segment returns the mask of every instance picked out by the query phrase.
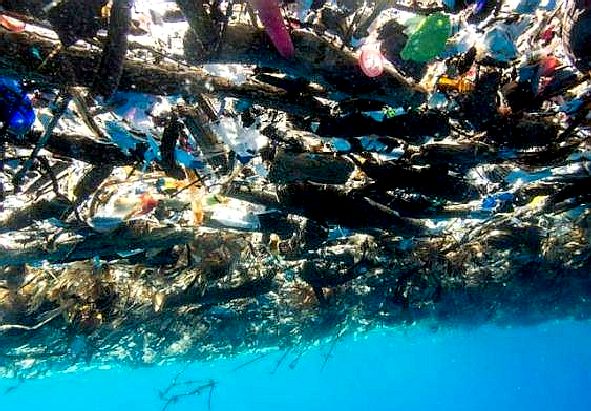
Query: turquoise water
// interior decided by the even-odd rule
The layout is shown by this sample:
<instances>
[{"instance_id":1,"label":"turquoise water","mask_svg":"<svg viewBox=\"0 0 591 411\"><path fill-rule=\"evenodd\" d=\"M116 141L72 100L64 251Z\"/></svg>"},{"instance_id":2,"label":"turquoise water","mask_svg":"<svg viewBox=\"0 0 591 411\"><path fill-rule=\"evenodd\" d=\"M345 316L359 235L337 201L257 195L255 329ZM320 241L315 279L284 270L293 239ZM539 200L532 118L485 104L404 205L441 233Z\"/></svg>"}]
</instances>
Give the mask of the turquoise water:
<instances>
[{"instance_id":1,"label":"turquoise water","mask_svg":"<svg viewBox=\"0 0 591 411\"><path fill-rule=\"evenodd\" d=\"M193 385L180 386L175 393L181 393L214 378L216 385L211 397L211 409L215 411L244 410L377 410L591 410L591 323L563 321L534 326L509 328L483 327L467 330L452 329L434 332L411 327L403 331L376 331L341 340L334 346L329 360L322 366L330 346L323 343L308 350L296 361L297 352L290 352L277 369L282 352L274 351L262 358L256 355L203 363L156 366L151 368L96 370L57 375L47 379L30 381L17 385L15 380L0 380L0 409L58 411L123 410L162 410L165 404L158 393L166 388L181 370L176 382L201 381ZM204 390L203 394L184 397L166 409L175 411L208 410L208 391Z\"/></svg>"}]
</instances>

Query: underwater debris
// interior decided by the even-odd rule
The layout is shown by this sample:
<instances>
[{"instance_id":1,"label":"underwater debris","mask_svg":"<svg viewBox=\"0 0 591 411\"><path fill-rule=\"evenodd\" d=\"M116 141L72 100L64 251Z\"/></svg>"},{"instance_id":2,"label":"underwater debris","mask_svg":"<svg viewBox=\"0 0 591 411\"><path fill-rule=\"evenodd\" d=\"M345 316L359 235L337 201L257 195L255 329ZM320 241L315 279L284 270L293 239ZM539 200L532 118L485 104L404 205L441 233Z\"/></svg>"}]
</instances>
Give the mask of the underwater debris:
<instances>
[{"instance_id":1,"label":"underwater debris","mask_svg":"<svg viewBox=\"0 0 591 411\"><path fill-rule=\"evenodd\" d=\"M312 343L327 342L324 368L341 336L381 326L403 326L423 321L445 325L541 321L561 317L590 318L591 225L590 221L591 103L585 4L568 0L565 7L480 1L472 6L378 1L321 2L273 8L275 16L247 15L242 8L253 2L183 1L160 3L150 0L112 2L68 0L41 7L37 1L8 2L0 15L0 147L0 375L38 376L77 365L98 366L115 362L135 366L213 358L251 352L255 359L277 346L284 350L276 364L293 368ZM184 398L212 393L216 382L175 380L161 393L165 409ZM147 13L160 6L164 13Z\"/></svg>"},{"instance_id":2,"label":"underwater debris","mask_svg":"<svg viewBox=\"0 0 591 411\"><path fill-rule=\"evenodd\" d=\"M271 374L275 374L289 355L291 351L292 347L287 347L289 348L284 349L281 356L279 358L276 362L275 367L271 370Z\"/></svg>"},{"instance_id":3,"label":"underwater debris","mask_svg":"<svg viewBox=\"0 0 591 411\"><path fill-rule=\"evenodd\" d=\"M246 362L232 369L232 371L237 371L241 369L259 361L267 357L268 353L262 353L253 359Z\"/></svg>"},{"instance_id":4,"label":"underwater debris","mask_svg":"<svg viewBox=\"0 0 591 411\"><path fill-rule=\"evenodd\" d=\"M207 392L207 410L210 411L212 406L212 398L214 390L217 385L216 381L212 379L208 381L194 380L178 381L184 370L181 370L174 378L170 384L163 390L159 392L160 399L165 402L161 410L164 411L173 405L178 403L182 399L189 397L195 397L199 396L205 392Z\"/></svg>"},{"instance_id":5,"label":"underwater debris","mask_svg":"<svg viewBox=\"0 0 591 411\"><path fill-rule=\"evenodd\" d=\"M329 360L333 357L333 353L335 349L337 342L339 342L345 333L346 329L346 326L339 330L329 343L327 352L322 355L323 356L323 360L322 365L320 371L322 372L328 364Z\"/></svg>"}]
</instances>

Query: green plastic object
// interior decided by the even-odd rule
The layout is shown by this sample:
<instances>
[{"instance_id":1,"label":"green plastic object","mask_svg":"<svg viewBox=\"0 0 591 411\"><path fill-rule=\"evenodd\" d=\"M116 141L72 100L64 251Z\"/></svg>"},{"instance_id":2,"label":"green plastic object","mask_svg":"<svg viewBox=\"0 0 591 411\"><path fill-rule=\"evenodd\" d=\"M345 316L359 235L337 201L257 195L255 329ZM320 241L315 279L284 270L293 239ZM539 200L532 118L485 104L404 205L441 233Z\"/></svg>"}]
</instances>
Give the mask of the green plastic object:
<instances>
[{"instance_id":1,"label":"green plastic object","mask_svg":"<svg viewBox=\"0 0 591 411\"><path fill-rule=\"evenodd\" d=\"M410 36L405 47L401 53L401 57L406 60L412 60L420 62L425 62L435 57L444 49L451 32L450 15L438 12L428 16L419 24L414 32Z\"/></svg>"}]
</instances>

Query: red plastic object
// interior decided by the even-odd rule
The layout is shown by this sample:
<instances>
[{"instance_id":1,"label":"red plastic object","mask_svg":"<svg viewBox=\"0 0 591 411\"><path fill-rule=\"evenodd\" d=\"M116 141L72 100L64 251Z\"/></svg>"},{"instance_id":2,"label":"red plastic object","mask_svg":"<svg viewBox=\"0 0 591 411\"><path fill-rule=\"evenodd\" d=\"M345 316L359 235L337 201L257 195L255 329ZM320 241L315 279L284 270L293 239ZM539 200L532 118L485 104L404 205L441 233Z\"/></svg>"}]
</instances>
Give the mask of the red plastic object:
<instances>
[{"instance_id":1,"label":"red plastic object","mask_svg":"<svg viewBox=\"0 0 591 411\"><path fill-rule=\"evenodd\" d=\"M0 14L0 25L6 29L13 32L20 32L24 31L26 27L25 23L15 18L5 15Z\"/></svg>"},{"instance_id":2,"label":"red plastic object","mask_svg":"<svg viewBox=\"0 0 591 411\"><path fill-rule=\"evenodd\" d=\"M540 37L540 38L546 42L550 42L553 38L555 33L554 32L554 28L555 27L551 26L543 32L542 33Z\"/></svg>"},{"instance_id":3,"label":"red plastic object","mask_svg":"<svg viewBox=\"0 0 591 411\"><path fill-rule=\"evenodd\" d=\"M382 74L384 70L384 58L379 50L372 48L366 48L362 50L359 59L359 64L362 70L366 76L371 77L376 77Z\"/></svg>"},{"instance_id":4,"label":"red plastic object","mask_svg":"<svg viewBox=\"0 0 591 411\"><path fill-rule=\"evenodd\" d=\"M560 64L560 62L556 57L552 56L548 56L543 59L540 63L540 75L544 77L548 77L552 75L556 69Z\"/></svg>"},{"instance_id":5,"label":"red plastic object","mask_svg":"<svg viewBox=\"0 0 591 411\"><path fill-rule=\"evenodd\" d=\"M158 204L158 200L157 200L149 194L145 193L144 193L140 195L141 205L141 214L145 214L151 212Z\"/></svg>"}]
</instances>

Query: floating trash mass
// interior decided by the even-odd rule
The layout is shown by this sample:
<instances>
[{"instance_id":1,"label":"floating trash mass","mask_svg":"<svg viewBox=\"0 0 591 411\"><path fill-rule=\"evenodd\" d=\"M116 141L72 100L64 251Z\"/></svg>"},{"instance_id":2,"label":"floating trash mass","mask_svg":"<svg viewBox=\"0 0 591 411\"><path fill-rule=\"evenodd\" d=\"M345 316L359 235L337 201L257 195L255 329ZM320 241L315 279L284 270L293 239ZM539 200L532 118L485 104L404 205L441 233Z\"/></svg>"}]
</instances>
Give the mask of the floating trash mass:
<instances>
[{"instance_id":1,"label":"floating trash mass","mask_svg":"<svg viewBox=\"0 0 591 411\"><path fill-rule=\"evenodd\" d=\"M512 324L560 318L588 318L591 314L591 106L589 2L570 0L560 3L483 1L469 2L298 1L97 1L7 1L0 13L0 348L0 375L26 378L68 369L73 363L146 365L181 359L206 359L281 346L298 357L315 341L384 326L482 324ZM186 387L167 388L161 398L170 404L187 395L212 393L214 381L193 381Z\"/></svg>"}]
</instances>

